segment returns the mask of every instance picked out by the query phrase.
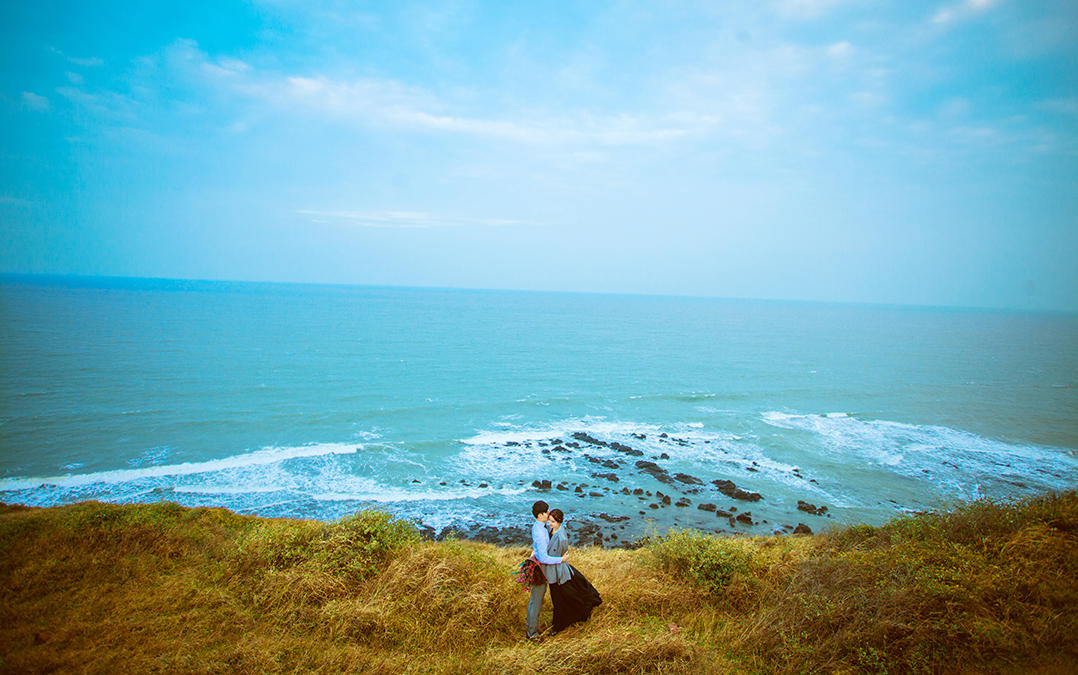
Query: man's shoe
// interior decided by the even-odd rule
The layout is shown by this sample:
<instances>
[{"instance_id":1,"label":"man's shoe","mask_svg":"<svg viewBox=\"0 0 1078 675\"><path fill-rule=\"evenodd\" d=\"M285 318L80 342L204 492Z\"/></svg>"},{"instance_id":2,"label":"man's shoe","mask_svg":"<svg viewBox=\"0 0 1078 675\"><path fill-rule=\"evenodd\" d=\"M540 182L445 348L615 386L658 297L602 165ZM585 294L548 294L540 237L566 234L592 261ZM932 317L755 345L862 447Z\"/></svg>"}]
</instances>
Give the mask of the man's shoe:
<instances>
[{"instance_id":1,"label":"man's shoe","mask_svg":"<svg viewBox=\"0 0 1078 675\"><path fill-rule=\"evenodd\" d=\"M544 635L537 635L533 636L526 637L528 641L534 643L541 643L544 639Z\"/></svg>"}]
</instances>

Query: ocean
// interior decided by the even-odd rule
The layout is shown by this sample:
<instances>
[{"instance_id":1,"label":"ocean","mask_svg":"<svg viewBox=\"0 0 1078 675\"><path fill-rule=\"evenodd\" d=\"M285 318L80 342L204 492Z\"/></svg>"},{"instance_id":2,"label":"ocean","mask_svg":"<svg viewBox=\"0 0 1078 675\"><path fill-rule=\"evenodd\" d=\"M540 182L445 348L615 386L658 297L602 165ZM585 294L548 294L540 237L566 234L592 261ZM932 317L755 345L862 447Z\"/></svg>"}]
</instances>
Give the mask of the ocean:
<instances>
[{"instance_id":1,"label":"ocean","mask_svg":"<svg viewBox=\"0 0 1078 675\"><path fill-rule=\"evenodd\" d=\"M331 520L373 506L413 520L433 533L489 534L503 527L526 533L532 501L544 499L580 523L598 524L608 546L671 527L755 534L789 531L800 522L815 531L842 524L879 524L907 512L935 509L978 498L1011 499L1075 487L1078 482L1078 316L994 311L650 296L124 279L6 276L0 283L0 502L46 506L92 499L118 503L168 501L190 506L222 506L244 514Z\"/></svg>"}]
</instances>

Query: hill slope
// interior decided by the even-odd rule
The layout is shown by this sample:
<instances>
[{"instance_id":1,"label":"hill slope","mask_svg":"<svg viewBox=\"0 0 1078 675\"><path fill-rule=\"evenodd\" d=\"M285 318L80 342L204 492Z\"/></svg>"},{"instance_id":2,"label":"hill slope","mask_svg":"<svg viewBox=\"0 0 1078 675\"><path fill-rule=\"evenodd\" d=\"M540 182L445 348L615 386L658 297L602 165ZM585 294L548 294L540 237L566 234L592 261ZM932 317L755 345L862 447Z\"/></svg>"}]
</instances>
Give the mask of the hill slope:
<instances>
[{"instance_id":1,"label":"hill slope","mask_svg":"<svg viewBox=\"0 0 1078 675\"><path fill-rule=\"evenodd\" d=\"M680 530L653 539L641 550L575 549L573 560L605 597L592 619L536 646L522 640L526 595L509 574L528 551L467 541L423 542L409 525L377 512L363 512L335 523L243 517L222 509L187 509L169 503L119 506L92 502L48 509L0 506L0 670L7 672L89 671L276 672L282 671L579 673L630 672L1074 672L1078 665L1078 497L1073 491L1008 505L979 502L945 513L898 519L880 528L862 526L806 537L718 538ZM549 595L542 623L549 625Z\"/></svg>"}]
</instances>

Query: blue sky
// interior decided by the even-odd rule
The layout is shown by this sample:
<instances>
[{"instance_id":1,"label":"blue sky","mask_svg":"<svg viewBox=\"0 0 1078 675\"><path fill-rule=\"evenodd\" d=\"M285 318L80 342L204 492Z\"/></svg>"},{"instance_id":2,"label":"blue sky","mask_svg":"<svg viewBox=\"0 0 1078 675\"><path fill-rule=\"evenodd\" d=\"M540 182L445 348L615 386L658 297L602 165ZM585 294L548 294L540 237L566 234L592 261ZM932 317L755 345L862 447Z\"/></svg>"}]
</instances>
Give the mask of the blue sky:
<instances>
[{"instance_id":1,"label":"blue sky","mask_svg":"<svg viewBox=\"0 0 1078 675\"><path fill-rule=\"evenodd\" d=\"M1078 310L1078 3L1027 0L674 2L322 2L184 2L180 3L7 2L0 9L0 155L0 272L18 272L643 293Z\"/></svg>"}]
</instances>

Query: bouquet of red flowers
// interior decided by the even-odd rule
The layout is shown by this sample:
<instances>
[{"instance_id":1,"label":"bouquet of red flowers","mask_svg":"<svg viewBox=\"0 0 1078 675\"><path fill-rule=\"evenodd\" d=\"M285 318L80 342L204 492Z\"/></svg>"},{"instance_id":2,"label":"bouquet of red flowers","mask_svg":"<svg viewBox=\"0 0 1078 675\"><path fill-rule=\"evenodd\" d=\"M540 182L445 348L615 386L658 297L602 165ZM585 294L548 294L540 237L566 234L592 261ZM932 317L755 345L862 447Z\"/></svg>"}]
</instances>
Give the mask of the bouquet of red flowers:
<instances>
[{"instance_id":1,"label":"bouquet of red flowers","mask_svg":"<svg viewBox=\"0 0 1078 675\"><path fill-rule=\"evenodd\" d=\"M520 584L522 588L530 591L532 586L546 584L546 579L539 562L533 555L520 563L518 571L513 573L516 578L515 582Z\"/></svg>"}]
</instances>

